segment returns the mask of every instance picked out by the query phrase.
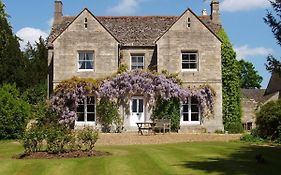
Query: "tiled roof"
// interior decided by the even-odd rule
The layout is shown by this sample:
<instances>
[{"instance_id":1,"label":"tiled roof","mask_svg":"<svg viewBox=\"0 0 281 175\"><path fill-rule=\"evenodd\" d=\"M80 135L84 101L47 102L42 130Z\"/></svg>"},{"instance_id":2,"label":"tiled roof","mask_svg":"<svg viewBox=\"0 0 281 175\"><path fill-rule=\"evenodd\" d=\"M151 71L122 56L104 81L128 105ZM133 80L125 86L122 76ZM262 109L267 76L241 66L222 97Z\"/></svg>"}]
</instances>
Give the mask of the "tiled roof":
<instances>
[{"instance_id":1,"label":"tiled roof","mask_svg":"<svg viewBox=\"0 0 281 175\"><path fill-rule=\"evenodd\" d=\"M168 30L176 21L179 18L175 16L120 16L116 17L108 16L99 16L101 17L96 17L102 25L110 31L112 35L120 41L123 46L154 46L156 40L164 34L166 30ZM75 18L74 16L64 16L62 22L58 25L52 28L51 33L48 39L49 46L51 46L53 41L59 34L65 30L68 26ZM217 33L221 27L221 25L217 25L212 23L209 16L205 17L199 17L210 29Z\"/></svg>"},{"instance_id":2,"label":"tiled roof","mask_svg":"<svg viewBox=\"0 0 281 175\"><path fill-rule=\"evenodd\" d=\"M241 89L241 97L244 98L248 99L252 99L259 103L264 103L268 100L274 95L276 94L265 95L265 89Z\"/></svg>"},{"instance_id":3,"label":"tiled roof","mask_svg":"<svg viewBox=\"0 0 281 175\"><path fill-rule=\"evenodd\" d=\"M266 94L271 94L279 91L280 93L281 91L281 74L279 73L274 72L271 77L265 93Z\"/></svg>"}]
</instances>

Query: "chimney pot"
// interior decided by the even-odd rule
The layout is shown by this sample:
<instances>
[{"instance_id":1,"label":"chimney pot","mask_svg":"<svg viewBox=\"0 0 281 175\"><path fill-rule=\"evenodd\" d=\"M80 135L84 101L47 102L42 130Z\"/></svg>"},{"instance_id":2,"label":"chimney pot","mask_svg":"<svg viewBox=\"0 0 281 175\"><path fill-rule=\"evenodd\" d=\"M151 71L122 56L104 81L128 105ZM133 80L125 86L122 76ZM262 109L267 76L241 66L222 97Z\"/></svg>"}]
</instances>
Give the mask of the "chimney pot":
<instances>
[{"instance_id":1,"label":"chimney pot","mask_svg":"<svg viewBox=\"0 0 281 175\"><path fill-rule=\"evenodd\" d=\"M203 9L202 11L202 15L205 16L209 15L208 14L207 9Z\"/></svg>"}]
</instances>

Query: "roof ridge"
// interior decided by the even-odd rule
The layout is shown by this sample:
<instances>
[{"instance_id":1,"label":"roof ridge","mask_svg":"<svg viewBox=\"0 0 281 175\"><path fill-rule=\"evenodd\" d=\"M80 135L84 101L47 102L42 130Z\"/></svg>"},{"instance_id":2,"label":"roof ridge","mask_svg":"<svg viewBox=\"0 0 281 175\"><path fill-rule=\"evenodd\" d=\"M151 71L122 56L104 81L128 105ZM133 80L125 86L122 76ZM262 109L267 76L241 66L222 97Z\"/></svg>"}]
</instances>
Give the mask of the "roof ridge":
<instances>
[{"instance_id":1,"label":"roof ridge","mask_svg":"<svg viewBox=\"0 0 281 175\"><path fill-rule=\"evenodd\" d=\"M110 19L117 18L125 18L123 19L128 18L178 18L178 16L163 16L154 15L150 16L95 16L98 18L112 18Z\"/></svg>"}]
</instances>

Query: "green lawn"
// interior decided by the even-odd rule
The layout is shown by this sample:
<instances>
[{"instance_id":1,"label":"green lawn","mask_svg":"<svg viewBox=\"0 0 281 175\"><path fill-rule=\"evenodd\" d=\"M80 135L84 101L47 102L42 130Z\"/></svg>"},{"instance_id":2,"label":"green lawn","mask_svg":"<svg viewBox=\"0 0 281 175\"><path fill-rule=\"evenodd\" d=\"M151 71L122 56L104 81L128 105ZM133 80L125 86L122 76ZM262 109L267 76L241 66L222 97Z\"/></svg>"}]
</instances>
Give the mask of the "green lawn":
<instances>
[{"instance_id":1,"label":"green lawn","mask_svg":"<svg viewBox=\"0 0 281 175\"><path fill-rule=\"evenodd\" d=\"M151 175L164 174L180 174L189 175L212 174L233 175L244 174L246 175L251 174L272 175L281 173L281 148L265 147L258 147L236 142L207 142L175 144L159 145L116 146L98 147L95 149L112 152L113 156L92 158L69 159L53 160L17 160L10 158L14 155L24 151L19 143L12 141L2 141L0 144L0 175L39 175L43 174L50 175L66 175L77 174L82 175L95 174L119 174L123 175L130 174ZM260 164L255 161L255 154L262 154L266 161L266 164Z\"/></svg>"}]
</instances>

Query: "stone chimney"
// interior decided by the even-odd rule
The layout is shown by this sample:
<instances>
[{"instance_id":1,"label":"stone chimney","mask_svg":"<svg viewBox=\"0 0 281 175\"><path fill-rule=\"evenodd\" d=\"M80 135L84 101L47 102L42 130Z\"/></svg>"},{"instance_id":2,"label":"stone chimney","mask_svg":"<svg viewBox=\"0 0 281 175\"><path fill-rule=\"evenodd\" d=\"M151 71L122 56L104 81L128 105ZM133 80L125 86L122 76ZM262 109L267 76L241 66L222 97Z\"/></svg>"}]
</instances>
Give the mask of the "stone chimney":
<instances>
[{"instance_id":1,"label":"stone chimney","mask_svg":"<svg viewBox=\"0 0 281 175\"><path fill-rule=\"evenodd\" d=\"M53 26L60 24L62 20L63 14L62 12L63 8L63 4L61 0L55 0L55 10L54 19Z\"/></svg>"},{"instance_id":2,"label":"stone chimney","mask_svg":"<svg viewBox=\"0 0 281 175\"><path fill-rule=\"evenodd\" d=\"M216 24L221 24L220 14L219 5L219 0L212 0L211 5L211 20Z\"/></svg>"}]
</instances>

